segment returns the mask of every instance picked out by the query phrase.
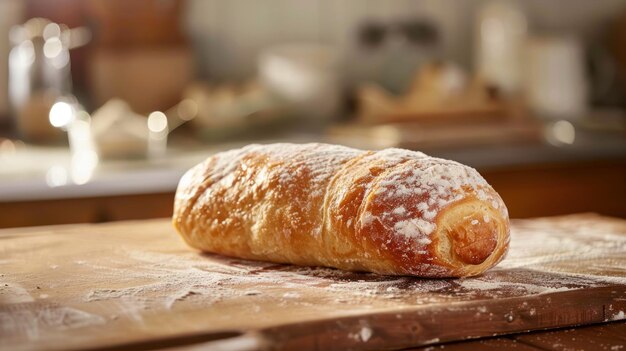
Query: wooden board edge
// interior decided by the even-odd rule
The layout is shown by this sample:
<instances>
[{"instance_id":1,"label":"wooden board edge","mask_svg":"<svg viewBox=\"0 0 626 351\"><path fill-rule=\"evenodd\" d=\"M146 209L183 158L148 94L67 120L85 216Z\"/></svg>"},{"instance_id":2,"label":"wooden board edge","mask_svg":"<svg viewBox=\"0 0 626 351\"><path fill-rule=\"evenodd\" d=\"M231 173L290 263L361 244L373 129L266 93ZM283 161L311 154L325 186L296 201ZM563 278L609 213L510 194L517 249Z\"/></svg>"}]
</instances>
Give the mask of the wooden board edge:
<instances>
[{"instance_id":1,"label":"wooden board edge","mask_svg":"<svg viewBox=\"0 0 626 351\"><path fill-rule=\"evenodd\" d=\"M613 312L616 308L626 309L626 285L614 285L606 287L574 290L565 292L541 294L530 297L509 298L502 305L491 305L487 311L484 302L466 303L462 306L441 306L427 310L418 307L400 311L378 312L367 315L360 315L324 320L320 320L272 327L258 331L273 349L282 350L301 350L305 349L326 350L343 350L348 348L355 350L401 349L460 340L454 337L454 330L461 328L466 331L464 339L471 339L504 335L532 331L608 322L616 316ZM594 295L593 302L589 303L589 294Z\"/></svg>"}]
</instances>

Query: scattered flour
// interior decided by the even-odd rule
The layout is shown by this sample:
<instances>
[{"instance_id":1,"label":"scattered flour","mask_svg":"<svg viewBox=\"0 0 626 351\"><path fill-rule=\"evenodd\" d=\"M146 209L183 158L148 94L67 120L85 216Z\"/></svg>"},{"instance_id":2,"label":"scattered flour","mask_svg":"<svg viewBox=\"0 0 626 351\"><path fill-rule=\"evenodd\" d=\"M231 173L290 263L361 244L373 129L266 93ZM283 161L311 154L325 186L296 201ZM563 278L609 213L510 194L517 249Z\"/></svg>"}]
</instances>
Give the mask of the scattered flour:
<instances>
[{"instance_id":1,"label":"scattered flour","mask_svg":"<svg viewBox=\"0 0 626 351\"><path fill-rule=\"evenodd\" d=\"M359 332L360 337L363 342L366 342L372 337L373 333L372 329L369 327L362 327L360 333Z\"/></svg>"},{"instance_id":2,"label":"scattered flour","mask_svg":"<svg viewBox=\"0 0 626 351\"><path fill-rule=\"evenodd\" d=\"M0 336L11 337L15 337L23 335L30 340L35 340L39 338L42 331L47 330L53 330L58 331L95 325L100 325L106 323L103 317L73 308L58 306L43 306L35 309L21 309L10 311L0 311Z\"/></svg>"},{"instance_id":3,"label":"scattered flour","mask_svg":"<svg viewBox=\"0 0 626 351\"><path fill-rule=\"evenodd\" d=\"M0 280L0 293L3 293L0 297L3 304L9 304L31 302L35 300L30 293L20 285L11 282L7 282Z\"/></svg>"},{"instance_id":4,"label":"scattered flour","mask_svg":"<svg viewBox=\"0 0 626 351\"><path fill-rule=\"evenodd\" d=\"M558 292L571 290L572 289L565 286L556 287L533 284L528 284L515 282L501 281L489 281L478 278L473 279L464 279L460 280L459 285L468 290L486 291L493 290L503 290L520 289L530 294L538 294Z\"/></svg>"},{"instance_id":5,"label":"scattered flour","mask_svg":"<svg viewBox=\"0 0 626 351\"><path fill-rule=\"evenodd\" d=\"M626 250L626 236L618 232L609 224L597 221L573 220L564 219L561 223L550 220L536 219L532 220L513 220L512 224L510 248L507 257L495 269L507 269L540 267L545 271L563 272L570 275L584 278L597 279L601 276L604 280L626 285L626 274L620 273L619 267L623 264L618 261ZM572 262L572 269L562 268L562 262ZM592 261L595 263L581 266L579 262ZM606 272L615 272L611 275L606 275ZM598 262L607 262L603 266Z\"/></svg>"},{"instance_id":6,"label":"scattered flour","mask_svg":"<svg viewBox=\"0 0 626 351\"><path fill-rule=\"evenodd\" d=\"M349 338L354 340L356 341L365 342L369 341L373 334L373 330L369 327L368 326L364 326L357 332L347 334Z\"/></svg>"},{"instance_id":7,"label":"scattered flour","mask_svg":"<svg viewBox=\"0 0 626 351\"><path fill-rule=\"evenodd\" d=\"M624 311L619 311L619 312L611 316L610 320L612 320L613 321L626 319L626 315Z\"/></svg>"}]
</instances>

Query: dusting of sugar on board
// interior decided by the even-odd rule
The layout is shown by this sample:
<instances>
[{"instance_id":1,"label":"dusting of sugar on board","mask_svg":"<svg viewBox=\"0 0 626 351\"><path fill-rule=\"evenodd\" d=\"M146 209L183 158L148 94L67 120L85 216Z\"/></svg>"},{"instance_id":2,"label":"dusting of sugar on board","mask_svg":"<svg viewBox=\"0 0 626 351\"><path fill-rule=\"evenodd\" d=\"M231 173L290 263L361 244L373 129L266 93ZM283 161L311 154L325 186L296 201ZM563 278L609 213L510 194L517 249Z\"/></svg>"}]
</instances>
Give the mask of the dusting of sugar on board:
<instances>
[{"instance_id":1,"label":"dusting of sugar on board","mask_svg":"<svg viewBox=\"0 0 626 351\"><path fill-rule=\"evenodd\" d=\"M511 239L509 252L507 256L495 269L531 268L538 266L545 270L557 272L567 270L567 266L563 267L563 262L571 262L573 269L575 264L575 274L572 269L567 273L585 278L601 277L607 281L626 284L626 273L619 270L619 264L615 260L620 258L626 250L626 235L617 234L611 225L592 221L569 221L565 220L557 222L550 219L536 219L532 220L514 220L515 225L511 228ZM610 276L602 276L603 272L616 272ZM594 263L580 265L580 262L591 261Z\"/></svg>"},{"instance_id":2,"label":"dusting of sugar on board","mask_svg":"<svg viewBox=\"0 0 626 351\"><path fill-rule=\"evenodd\" d=\"M362 327L360 333L360 337L363 342L367 342L372 336L373 333L371 328L369 327Z\"/></svg>"},{"instance_id":3,"label":"dusting of sugar on board","mask_svg":"<svg viewBox=\"0 0 626 351\"><path fill-rule=\"evenodd\" d=\"M62 306L50 306L44 305L39 306L34 309L23 309L17 313L8 311L0 311L0 336L10 336L23 335L29 340L37 340L45 330L50 330L59 332L64 330L104 324L105 320L103 317L74 308Z\"/></svg>"},{"instance_id":4,"label":"dusting of sugar on board","mask_svg":"<svg viewBox=\"0 0 626 351\"><path fill-rule=\"evenodd\" d=\"M626 319L626 315L624 311L621 310L615 314L613 314L610 318L611 321L623 320Z\"/></svg>"}]
</instances>

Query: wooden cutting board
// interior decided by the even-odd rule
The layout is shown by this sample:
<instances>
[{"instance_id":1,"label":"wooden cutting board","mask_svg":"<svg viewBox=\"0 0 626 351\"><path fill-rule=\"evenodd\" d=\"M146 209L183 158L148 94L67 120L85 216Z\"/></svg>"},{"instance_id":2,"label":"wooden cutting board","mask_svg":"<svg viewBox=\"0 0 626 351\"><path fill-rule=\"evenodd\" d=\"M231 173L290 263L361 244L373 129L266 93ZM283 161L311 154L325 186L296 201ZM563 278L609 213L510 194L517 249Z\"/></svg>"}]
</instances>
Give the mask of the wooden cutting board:
<instances>
[{"instance_id":1,"label":"wooden cutting board","mask_svg":"<svg viewBox=\"0 0 626 351\"><path fill-rule=\"evenodd\" d=\"M344 272L331 269L299 267L247 261L198 253L187 248L177 236L168 220L158 220L4 230L0 232L0 349L13 350L42 349L90 349L107 350L173 347L250 350L259 348L340 350L391 349L540 329L626 319L626 221L591 215L577 215L553 218L513 221L512 246L508 257L496 268L477 278L434 280Z\"/></svg>"}]
</instances>

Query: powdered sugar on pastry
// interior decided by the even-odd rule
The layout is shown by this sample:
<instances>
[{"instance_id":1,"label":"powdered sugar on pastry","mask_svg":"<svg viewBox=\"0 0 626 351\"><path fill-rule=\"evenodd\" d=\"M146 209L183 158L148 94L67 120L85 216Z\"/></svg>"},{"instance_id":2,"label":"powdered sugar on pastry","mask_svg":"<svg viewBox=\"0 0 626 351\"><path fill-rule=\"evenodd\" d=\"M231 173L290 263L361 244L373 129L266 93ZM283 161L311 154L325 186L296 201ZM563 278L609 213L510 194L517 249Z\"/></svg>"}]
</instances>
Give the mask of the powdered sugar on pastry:
<instances>
[{"instance_id":1,"label":"powdered sugar on pastry","mask_svg":"<svg viewBox=\"0 0 626 351\"><path fill-rule=\"evenodd\" d=\"M426 221L422 219L411 219L397 222L394 227L398 234L402 235L408 238L417 238L421 240L421 242L430 243L429 239L423 237L433 232L435 226L430 222Z\"/></svg>"},{"instance_id":2,"label":"powdered sugar on pastry","mask_svg":"<svg viewBox=\"0 0 626 351\"><path fill-rule=\"evenodd\" d=\"M486 181L474 169L456 162L427 156L422 153L405 151L400 154L411 160L391 170L376 185L372 202L379 200L387 204L381 211L370 210L368 213L384 225L393 228L397 236L404 240L413 240L419 250L423 249L423 245L431 242L430 236L436 228L436 215L450 204L464 199L469 196L474 196L491 204L495 209L506 210L505 206L501 205L502 201L490 188ZM489 222L489 217L485 215L484 222ZM471 224L478 224L479 219L475 219Z\"/></svg>"}]
</instances>

